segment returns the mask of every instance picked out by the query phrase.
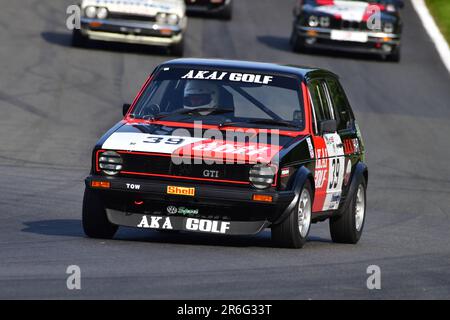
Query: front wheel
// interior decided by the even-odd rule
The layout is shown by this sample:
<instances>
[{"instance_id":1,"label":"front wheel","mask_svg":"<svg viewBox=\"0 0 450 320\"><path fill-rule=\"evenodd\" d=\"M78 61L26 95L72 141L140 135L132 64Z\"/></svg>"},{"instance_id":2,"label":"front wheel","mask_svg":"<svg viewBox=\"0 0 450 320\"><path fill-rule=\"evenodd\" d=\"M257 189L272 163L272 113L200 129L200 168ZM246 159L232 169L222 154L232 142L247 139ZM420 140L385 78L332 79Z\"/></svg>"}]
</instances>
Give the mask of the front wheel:
<instances>
[{"instance_id":1,"label":"front wheel","mask_svg":"<svg viewBox=\"0 0 450 320\"><path fill-rule=\"evenodd\" d=\"M88 41L87 37L84 36L79 29L74 29L72 33L72 46L75 47L84 47L86 46Z\"/></svg>"},{"instance_id":2,"label":"front wheel","mask_svg":"<svg viewBox=\"0 0 450 320\"><path fill-rule=\"evenodd\" d=\"M173 45L169 48L170 54L177 57L182 57L184 54L184 40L182 39L181 41Z\"/></svg>"},{"instance_id":3,"label":"front wheel","mask_svg":"<svg viewBox=\"0 0 450 320\"><path fill-rule=\"evenodd\" d=\"M232 18L232 4L230 3L229 5L225 6L221 12L220 13L220 17L225 20L231 20Z\"/></svg>"},{"instance_id":4,"label":"front wheel","mask_svg":"<svg viewBox=\"0 0 450 320\"><path fill-rule=\"evenodd\" d=\"M294 27L290 39L290 45L293 51L299 53L305 51L304 41L303 38L300 37Z\"/></svg>"},{"instance_id":5,"label":"front wheel","mask_svg":"<svg viewBox=\"0 0 450 320\"><path fill-rule=\"evenodd\" d=\"M118 229L118 226L111 224L107 218L106 211L100 198L98 194L90 189L86 188L84 193L83 204L82 221L83 229L86 235L91 238L110 239L114 236Z\"/></svg>"},{"instance_id":6,"label":"front wheel","mask_svg":"<svg viewBox=\"0 0 450 320\"><path fill-rule=\"evenodd\" d=\"M399 46L395 48L391 53L386 55L387 54L382 55L382 59L385 61L390 62L396 62L396 63L400 62L401 58L401 51L400 46Z\"/></svg>"},{"instance_id":7,"label":"front wheel","mask_svg":"<svg viewBox=\"0 0 450 320\"><path fill-rule=\"evenodd\" d=\"M312 198L313 200L311 184L308 180L304 185L300 193L299 199L297 204L283 222L272 227L272 239L278 246L288 248L302 248L305 243L310 230L312 213Z\"/></svg>"},{"instance_id":8,"label":"front wheel","mask_svg":"<svg viewBox=\"0 0 450 320\"><path fill-rule=\"evenodd\" d=\"M355 193L352 197L349 207L339 216L330 218L330 222L329 224L331 236L333 242L340 243L356 244L360 240L364 225L366 213L366 184L363 179L359 184Z\"/></svg>"}]
</instances>

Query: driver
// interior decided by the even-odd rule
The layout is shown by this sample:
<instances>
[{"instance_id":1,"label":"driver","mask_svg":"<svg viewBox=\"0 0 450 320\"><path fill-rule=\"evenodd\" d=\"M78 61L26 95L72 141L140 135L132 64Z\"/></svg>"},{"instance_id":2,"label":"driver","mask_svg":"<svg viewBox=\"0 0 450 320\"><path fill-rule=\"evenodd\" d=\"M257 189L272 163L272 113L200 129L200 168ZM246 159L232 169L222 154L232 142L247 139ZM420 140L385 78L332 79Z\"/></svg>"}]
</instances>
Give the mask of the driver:
<instances>
[{"instance_id":1,"label":"driver","mask_svg":"<svg viewBox=\"0 0 450 320\"><path fill-rule=\"evenodd\" d=\"M187 83L185 87L184 92L183 104L185 109L192 109L192 110L200 108L217 108L219 100L219 90L216 84L210 81L192 80Z\"/></svg>"}]
</instances>

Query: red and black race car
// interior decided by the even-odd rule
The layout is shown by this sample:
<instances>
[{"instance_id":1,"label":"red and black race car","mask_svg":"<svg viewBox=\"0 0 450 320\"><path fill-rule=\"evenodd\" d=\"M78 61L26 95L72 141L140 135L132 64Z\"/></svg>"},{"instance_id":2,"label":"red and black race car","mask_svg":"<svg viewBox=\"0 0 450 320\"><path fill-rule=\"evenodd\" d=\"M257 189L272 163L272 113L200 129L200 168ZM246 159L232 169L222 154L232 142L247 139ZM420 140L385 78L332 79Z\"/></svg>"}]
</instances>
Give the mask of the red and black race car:
<instances>
[{"instance_id":1,"label":"red and black race car","mask_svg":"<svg viewBox=\"0 0 450 320\"><path fill-rule=\"evenodd\" d=\"M156 68L144 85L132 105L123 105L124 117L99 140L93 151L91 172L86 181L83 209L83 228L88 236L96 238L112 238L120 225L145 229L188 231L213 234L240 235L254 234L271 227L273 241L283 247L303 247L312 223L329 219L331 236L335 242L356 243L361 236L365 219L368 170L364 160L364 145L353 112L336 74L319 69L250 62L200 59L179 59L167 62Z\"/></svg>"},{"instance_id":2,"label":"red and black race car","mask_svg":"<svg viewBox=\"0 0 450 320\"><path fill-rule=\"evenodd\" d=\"M232 0L185 0L186 5L188 13L192 13L211 14L215 16L220 17L226 20L232 20Z\"/></svg>"}]
</instances>

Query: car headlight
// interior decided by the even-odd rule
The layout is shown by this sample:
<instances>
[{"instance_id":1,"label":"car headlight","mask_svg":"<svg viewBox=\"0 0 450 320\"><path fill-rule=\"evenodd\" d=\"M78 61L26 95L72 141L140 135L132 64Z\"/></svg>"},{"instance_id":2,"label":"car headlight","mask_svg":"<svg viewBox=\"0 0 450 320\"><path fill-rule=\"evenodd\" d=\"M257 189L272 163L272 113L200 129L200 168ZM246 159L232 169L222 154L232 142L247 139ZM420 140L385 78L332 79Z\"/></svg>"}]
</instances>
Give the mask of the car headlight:
<instances>
[{"instance_id":1,"label":"car headlight","mask_svg":"<svg viewBox=\"0 0 450 320\"><path fill-rule=\"evenodd\" d=\"M308 25L311 27L317 27L319 24L319 18L316 16L313 15L308 18Z\"/></svg>"},{"instance_id":2,"label":"car headlight","mask_svg":"<svg viewBox=\"0 0 450 320\"><path fill-rule=\"evenodd\" d=\"M324 17L320 17L320 26L326 28L330 26L330 18L327 16L322 16Z\"/></svg>"},{"instance_id":3,"label":"car headlight","mask_svg":"<svg viewBox=\"0 0 450 320\"><path fill-rule=\"evenodd\" d=\"M123 165L123 161L121 157L117 152L113 151L106 151L101 153L98 161L99 163L99 167L102 171L104 173L108 175L114 175L118 174L121 169L122 171Z\"/></svg>"},{"instance_id":4,"label":"car headlight","mask_svg":"<svg viewBox=\"0 0 450 320\"><path fill-rule=\"evenodd\" d=\"M156 22L160 24L166 24L167 22L167 16L169 16L165 13L158 13L156 16Z\"/></svg>"},{"instance_id":5,"label":"car headlight","mask_svg":"<svg viewBox=\"0 0 450 320\"><path fill-rule=\"evenodd\" d=\"M383 31L386 33L392 33L394 30L394 24L389 22L386 22L383 27Z\"/></svg>"},{"instance_id":6,"label":"car headlight","mask_svg":"<svg viewBox=\"0 0 450 320\"><path fill-rule=\"evenodd\" d=\"M95 18L97 14L97 10L96 7L92 6L89 6L85 8L85 13L86 17L91 18Z\"/></svg>"},{"instance_id":7,"label":"car headlight","mask_svg":"<svg viewBox=\"0 0 450 320\"><path fill-rule=\"evenodd\" d=\"M108 11L107 9L103 7L99 7L96 14L98 19L106 19L108 16Z\"/></svg>"},{"instance_id":8,"label":"car headlight","mask_svg":"<svg viewBox=\"0 0 450 320\"><path fill-rule=\"evenodd\" d=\"M177 25L179 21L179 19L178 15L174 14L169 14L167 17L167 23L171 25Z\"/></svg>"},{"instance_id":9,"label":"car headlight","mask_svg":"<svg viewBox=\"0 0 450 320\"><path fill-rule=\"evenodd\" d=\"M269 187L274 183L277 170L277 168L275 165L265 164L256 164L250 169L249 176L249 180L255 188L261 189L265 189Z\"/></svg>"}]
</instances>

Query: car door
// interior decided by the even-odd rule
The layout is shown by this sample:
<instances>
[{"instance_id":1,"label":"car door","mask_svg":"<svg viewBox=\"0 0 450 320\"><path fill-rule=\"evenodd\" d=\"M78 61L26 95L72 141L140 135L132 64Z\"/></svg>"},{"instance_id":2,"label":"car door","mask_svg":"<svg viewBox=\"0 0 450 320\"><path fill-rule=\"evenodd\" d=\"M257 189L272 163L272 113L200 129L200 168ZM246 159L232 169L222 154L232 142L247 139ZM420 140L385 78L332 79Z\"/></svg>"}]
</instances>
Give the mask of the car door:
<instances>
[{"instance_id":1,"label":"car door","mask_svg":"<svg viewBox=\"0 0 450 320\"><path fill-rule=\"evenodd\" d=\"M337 78L331 77L326 79L326 83L329 91L332 105L337 122L337 132L344 146L344 159L345 162L343 188L343 196L346 195L350 181L352 169L359 159L360 149L359 144L360 146L354 116L347 98L343 89Z\"/></svg>"},{"instance_id":2,"label":"car door","mask_svg":"<svg viewBox=\"0 0 450 320\"><path fill-rule=\"evenodd\" d=\"M344 147L339 134L336 132L321 132L321 123L328 120L336 120L336 118L327 84L325 79L315 79L308 82L308 87L313 110L314 132L313 138L316 160L314 172L315 188L315 196L313 206L313 212L329 211L338 209L342 194L342 189L345 171Z\"/></svg>"}]
</instances>

